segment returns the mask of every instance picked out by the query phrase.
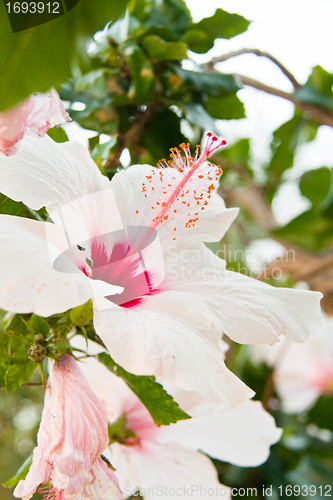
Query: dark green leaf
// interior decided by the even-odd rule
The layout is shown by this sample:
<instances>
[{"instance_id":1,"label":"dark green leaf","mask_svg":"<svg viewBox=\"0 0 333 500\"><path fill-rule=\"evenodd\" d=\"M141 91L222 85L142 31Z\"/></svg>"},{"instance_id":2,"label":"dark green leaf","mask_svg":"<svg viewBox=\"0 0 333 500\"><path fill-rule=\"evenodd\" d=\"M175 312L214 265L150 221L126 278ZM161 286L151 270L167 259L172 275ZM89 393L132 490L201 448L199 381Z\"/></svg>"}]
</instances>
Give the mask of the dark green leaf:
<instances>
[{"instance_id":1,"label":"dark green leaf","mask_svg":"<svg viewBox=\"0 0 333 500\"><path fill-rule=\"evenodd\" d=\"M333 433L333 397L328 397L320 396L315 405L308 413L308 423L311 423L322 429L330 429Z\"/></svg>"},{"instance_id":2,"label":"dark green leaf","mask_svg":"<svg viewBox=\"0 0 333 500\"><path fill-rule=\"evenodd\" d=\"M302 176L299 184L302 195L307 197L311 201L313 205L319 205L326 198L330 191L332 177L330 169L326 167L322 167L304 173Z\"/></svg>"},{"instance_id":3,"label":"dark green leaf","mask_svg":"<svg viewBox=\"0 0 333 500\"><path fill-rule=\"evenodd\" d=\"M131 374L116 364L108 354L104 353L100 353L98 356L99 361L105 365L111 372L120 377L121 377L147 408L157 426L164 425L168 425L171 423L175 423L179 420L182 420L190 418L184 411L180 409L178 405L168 393L163 388L160 384L155 381L154 377L144 376L138 376Z\"/></svg>"},{"instance_id":4,"label":"dark green leaf","mask_svg":"<svg viewBox=\"0 0 333 500\"><path fill-rule=\"evenodd\" d=\"M162 0L164 1L154 3L149 16L145 24L148 27L156 26L161 27L166 27L171 29L176 37L178 38L183 35L184 31L192 22L192 18L190 12L185 3L184 0Z\"/></svg>"},{"instance_id":5,"label":"dark green leaf","mask_svg":"<svg viewBox=\"0 0 333 500\"><path fill-rule=\"evenodd\" d=\"M233 75L218 73L197 72L185 70L179 67L174 67L176 73L184 80L186 84L189 84L199 91L214 96L224 96L236 93L241 88Z\"/></svg>"},{"instance_id":6,"label":"dark green leaf","mask_svg":"<svg viewBox=\"0 0 333 500\"><path fill-rule=\"evenodd\" d=\"M17 202L5 196L4 194L0 193L0 213L24 217L28 217L29 213L25 205L21 202Z\"/></svg>"},{"instance_id":7,"label":"dark green leaf","mask_svg":"<svg viewBox=\"0 0 333 500\"><path fill-rule=\"evenodd\" d=\"M59 89L60 83L68 79L71 75L72 64L77 55L78 42L86 36L86 41L98 30L102 29L111 19L115 20L125 12L128 0L99 0L98 3L87 0L82 0L68 13L45 24L12 34L4 3L0 2L0 85L1 91L0 110L11 107L35 91L45 92L52 87ZM86 51L86 43L82 49Z\"/></svg>"},{"instance_id":8,"label":"dark green leaf","mask_svg":"<svg viewBox=\"0 0 333 500\"><path fill-rule=\"evenodd\" d=\"M162 158L167 158L169 155L169 151L170 147L175 147L184 142L188 143L188 139L181 133L180 126L180 117L168 109L157 113L146 128L146 132L142 139L142 145L150 152L152 157L149 163L156 163Z\"/></svg>"},{"instance_id":9,"label":"dark green leaf","mask_svg":"<svg viewBox=\"0 0 333 500\"><path fill-rule=\"evenodd\" d=\"M202 40L197 43L195 41L193 35L191 35L192 43L189 43L189 47L192 51L200 53L206 52L213 47L215 38L220 38L229 39L246 31L250 23L250 22L243 17L237 14L231 14L219 8L216 11L214 15L208 18L205 18L190 27L189 29L206 33L208 36L204 45Z\"/></svg>"},{"instance_id":10,"label":"dark green leaf","mask_svg":"<svg viewBox=\"0 0 333 500\"><path fill-rule=\"evenodd\" d=\"M208 96L207 101L205 107L207 112L213 117L219 119L240 119L246 117L245 112L244 104L240 100L237 95L229 95L231 96L220 97Z\"/></svg>"},{"instance_id":11,"label":"dark green leaf","mask_svg":"<svg viewBox=\"0 0 333 500\"><path fill-rule=\"evenodd\" d=\"M228 146L222 150L221 150L219 154L230 162L231 165L239 166L246 169L249 169L250 151L250 143L249 139L241 139L231 146Z\"/></svg>"},{"instance_id":12,"label":"dark green leaf","mask_svg":"<svg viewBox=\"0 0 333 500\"><path fill-rule=\"evenodd\" d=\"M142 45L145 49L151 59L159 61L176 60L182 60L187 58L187 48L185 43L179 42L166 42L154 34L146 37L142 41Z\"/></svg>"},{"instance_id":13,"label":"dark green leaf","mask_svg":"<svg viewBox=\"0 0 333 500\"><path fill-rule=\"evenodd\" d=\"M2 485L8 488L12 488L16 486L19 482L20 480L24 480L28 473L33 460L33 454L31 454L25 461L13 477L4 483Z\"/></svg>"},{"instance_id":14,"label":"dark green leaf","mask_svg":"<svg viewBox=\"0 0 333 500\"><path fill-rule=\"evenodd\" d=\"M74 325L79 326L83 326L90 322L92 320L93 316L93 311L92 300L90 299L84 304L76 307L70 310L70 319Z\"/></svg>"}]
</instances>

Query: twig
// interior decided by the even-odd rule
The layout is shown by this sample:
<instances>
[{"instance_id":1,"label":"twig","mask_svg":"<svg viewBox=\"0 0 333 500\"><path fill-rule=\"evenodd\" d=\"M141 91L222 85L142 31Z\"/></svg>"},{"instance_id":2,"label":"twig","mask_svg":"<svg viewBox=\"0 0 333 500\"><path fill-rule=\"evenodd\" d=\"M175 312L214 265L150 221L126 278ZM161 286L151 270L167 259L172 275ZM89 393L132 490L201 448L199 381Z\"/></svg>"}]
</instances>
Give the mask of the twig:
<instances>
[{"instance_id":1,"label":"twig","mask_svg":"<svg viewBox=\"0 0 333 500\"><path fill-rule=\"evenodd\" d=\"M268 53L254 48L243 48L214 58L204 66L209 70L213 70L215 64L225 61L229 59L243 54L252 53L260 57L265 57L272 61L272 62L278 66L283 73L291 82L295 90L301 86L292 73L279 61L275 57Z\"/></svg>"},{"instance_id":2,"label":"twig","mask_svg":"<svg viewBox=\"0 0 333 500\"><path fill-rule=\"evenodd\" d=\"M158 109L159 105L156 101L147 107L147 108L144 112L138 113L136 118L132 126L123 134L119 134L117 140L118 144L115 150L111 154L104 164L104 170L115 170L118 168L123 168L119 160L122 153L125 148L132 144L138 143L145 131L146 126L155 114Z\"/></svg>"},{"instance_id":3,"label":"twig","mask_svg":"<svg viewBox=\"0 0 333 500\"><path fill-rule=\"evenodd\" d=\"M290 101L298 108L308 112L315 118L316 118L321 125L327 125L333 128L333 115L327 111L318 107L315 105L302 101L294 96L294 95L276 88L269 86L249 77L243 75L235 74L233 75L240 80L243 85L250 86L259 90L266 92L266 93L280 97Z\"/></svg>"}]
</instances>

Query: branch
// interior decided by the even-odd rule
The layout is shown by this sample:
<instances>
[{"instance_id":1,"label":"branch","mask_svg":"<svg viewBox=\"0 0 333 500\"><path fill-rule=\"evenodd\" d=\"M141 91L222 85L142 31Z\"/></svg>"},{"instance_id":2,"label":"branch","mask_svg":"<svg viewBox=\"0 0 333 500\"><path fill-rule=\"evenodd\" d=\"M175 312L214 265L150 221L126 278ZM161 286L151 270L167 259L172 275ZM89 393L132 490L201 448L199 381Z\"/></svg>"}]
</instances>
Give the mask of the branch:
<instances>
[{"instance_id":1,"label":"branch","mask_svg":"<svg viewBox=\"0 0 333 500\"><path fill-rule=\"evenodd\" d=\"M297 99L294 95L276 88L269 86L260 82L249 77L237 74L234 74L235 77L240 79L240 80L243 85L250 86L259 90L266 92L266 93L280 97L290 101L298 108L308 112L315 118L316 118L321 125L327 125L333 128L333 115L327 111L318 107L315 105Z\"/></svg>"},{"instance_id":2,"label":"branch","mask_svg":"<svg viewBox=\"0 0 333 500\"><path fill-rule=\"evenodd\" d=\"M215 64L225 61L233 57L244 54L252 53L258 56L266 57L279 67L283 73L291 82L295 90L301 87L299 83L291 72L279 61L275 57L268 53L254 48L253 49L249 48L243 48L214 58L205 65L208 70L213 70Z\"/></svg>"},{"instance_id":3,"label":"branch","mask_svg":"<svg viewBox=\"0 0 333 500\"><path fill-rule=\"evenodd\" d=\"M155 114L159 107L158 102L154 102L148 106L144 112L138 113L131 127L124 133L118 135L117 141L118 143L116 149L114 150L106 161L104 165L105 170L115 170L118 168L123 168L119 160L122 153L125 148L132 144L138 143L145 131L146 126Z\"/></svg>"}]
</instances>

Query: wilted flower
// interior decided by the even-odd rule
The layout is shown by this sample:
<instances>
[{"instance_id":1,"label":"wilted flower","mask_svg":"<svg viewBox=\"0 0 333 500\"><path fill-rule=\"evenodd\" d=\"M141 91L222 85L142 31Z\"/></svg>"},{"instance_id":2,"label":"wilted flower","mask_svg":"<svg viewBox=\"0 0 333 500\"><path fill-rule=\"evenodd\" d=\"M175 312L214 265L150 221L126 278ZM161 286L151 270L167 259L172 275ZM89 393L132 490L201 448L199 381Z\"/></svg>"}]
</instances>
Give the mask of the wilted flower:
<instances>
[{"instance_id":1,"label":"wilted flower","mask_svg":"<svg viewBox=\"0 0 333 500\"><path fill-rule=\"evenodd\" d=\"M82 369L94 390L98 395L107 411L109 423L110 448L105 453L117 470L117 475L125 495L129 495L138 489L146 499L155 499L162 495L180 498L187 496L208 498L230 498L230 490L219 483L213 463L201 452L208 453L211 457L242 466L258 466L268 458L270 445L276 442L281 436L281 430L276 428L273 417L263 410L260 402L248 401L231 410L224 409L218 404L205 401L197 393L168 388L183 410L193 417L189 420L184 420L168 426L157 427L148 411L126 384L93 358L89 358L82 363ZM186 495L184 491L192 492Z\"/></svg>"},{"instance_id":2,"label":"wilted flower","mask_svg":"<svg viewBox=\"0 0 333 500\"><path fill-rule=\"evenodd\" d=\"M44 136L48 129L60 124L64 123L70 119L56 91L53 89L46 93L37 93L30 96L25 100L13 108L0 113L0 152L9 155L15 154L17 150L17 142L21 140L26 133L35 134L39 136Z\"/></svg>"},{"instance_id":3,"label":"wilted flower","mask_svg":"<svg viewBox=\"0 0 333 500\"><path fill-rule=\"evenodd\" d=\"M40 492L45 494L44 498L48 500L83 500L87 498L94 500L109 500L122 498L117 478L113 472L100 457L102 453L108 444L108 428L106 412L98 398L90 388L72 357L68 355L64 355L54 364L50 380L46 390L43 414L37 438L38 444L34 451L33 463L25 480L21 480L14 491L14 496L25 500L29 500L41 484Z\"/></svg>"},{"instance_id":4,"label":"wilted flower","mask_svg":"<svg viewBox=\"0 0 333 500\"><path fill-rule=\"evenodd\" d=\"M202 242L219 241L237 215L237 209L226 209L223 201L216 191L222 169L205 161L223 143L210 133L206 146L192 158L187 144L171 151L171 162L163 162L156 168L145 165L135 165L115 175L111 181L102 175L84 147L72 142L56 144L50 138L26 137L21 143L20 151L13 157L0 157L0 187L7 196L22 201L35 210L45 206L55 225L7 216L0 216L1 237L0 257L6 268L0 277L0 307L15 312L32 312L44 316L64 311L94 296L94 326L116 362L134 374L161 376L165 382L189 390L194 390L210 399L230 407L237 405L251 396L252 392L225 367L219 341L223 332L236 341L247 343L275 343L283 333L293 341L303 342L319 322L319 293L273 287L225 269L226 264L212 253ZM89 295L82 282L86 279L95 291ZM123 287L122 294L110 296L122 290L113 286Z\"/></svg>"}]
</instances>

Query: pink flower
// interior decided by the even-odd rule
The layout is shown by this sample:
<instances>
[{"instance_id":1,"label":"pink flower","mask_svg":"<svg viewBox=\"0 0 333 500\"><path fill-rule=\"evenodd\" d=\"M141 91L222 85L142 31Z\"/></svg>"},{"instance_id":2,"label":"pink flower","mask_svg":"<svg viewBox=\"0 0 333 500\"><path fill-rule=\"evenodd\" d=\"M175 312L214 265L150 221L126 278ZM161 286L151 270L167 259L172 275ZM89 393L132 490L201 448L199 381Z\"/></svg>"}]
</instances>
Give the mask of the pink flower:
<instances>
[{"instance_id":1,"label":"pink flower","mask_svg":"<svg viewBox=\"0 0 333 500\"><path fill-rule=\"evenodd\" d=\"M122 496L116 476L107 466L100 456L108 444L108 437L107 418L105 410L98 398L90 388L81 372L72 357L64 354L54 365L50 381L46 390L44 410L37 438L38 444L34 451L33 463L25 480L21 480L14 491L14 496L25 500L29 500L40 484L45 486L39 490L44 493L47 500L83 500L87 498L94 500L120 500Z\"/></svg>"},{"instance_id":2,"label":"pink flower","mask_svg":"<svg viewBox=\"0 0 333 500\"><path fill-rule=\"evenodd\" d=\"M0 151L6 155L11 155L17 152L17 144L23 137L27 133L36 134L40 136L44 136L48 129L70 120L69 116L64 107L56 91L53 89L46 93L37 93L32 95L15 107L0 113Z\"/></svg>"},{"instance_id":3,"label":"pink flower","mask_svg":"<svg viewBox=\"0 0 333 500\"><path fill-rule=\"evenodd\" d=\"M4 268L0 276L0 308L16 312L34 312L39 315L46 316L62 312L94 297L94 326L115 361L134 374L159 376L168 384L197 392L211 400L232 408L252 396L253 392L225 367L220 342L223 333L240 343L275 343L281 334L296 342L304 342L320 321L320 293L271 287L263 283L226 269L226 262L214 255L203 242L219 242L239 212L236 208L227 209L217 190L221 169L207 162L208 157L224 143L211 134L200 155L197 149L193 159L187 145L172 150L170 162L156 168L146 165L135 165L116 174L110 181L101 174L84 147L74 142L56 144L48 137L24 137L18 154L10 157L0 156L0 188L8 197L22 201L36 211L45 205L53 224L0 215L0 258Z\"/></svg>"},{"instance_id":4,"label":"pink flower","mask_svg":"<svg viewBox=\"0 0 333 500\"><path fill-rule=\"evenodd\" d=\"M274 367L274 380L277 392L281 399L284 411L290 413L298 413L306 410L313 406L320 395L333 395L333 318L329 318L323 314L321 328L309 337L308 341L303 345L293 344L284 338L278 343L273 346L257 346L253 348L253 355L256 360L264 359L270 366Z\"/></svg>"},{"instance_id":5,"label":"pink flower","mask_svg":"<svg viewBox=\"0 0 333 500\"><path fill-rule=\"evenodd\" d=\"M231 410L224 409L218 404L206 401L194 392L181 391L167 387L179 404L193 418L165 426L157 427L147 410L133 392L119 379L92 357L82 362L82 369L94 390L98 395L107 411L110 424L109 431L111 442L109 449L104 452L116 468L121 487L127 496L139 489L146 500L155 500L164 492L163 498L169 496L178 499L188 496L203 498L230 498L230 489L219 483L216 471L211 460L201 452L208 453L211 457L242 466L254 467L261 464L268 458L270 445L276 442L281 436L281 430L276 428L274 420L262 407L260 402L248 401ZM79 346L76 336L73 343ZM187 494L183 491L190 491L191 495Z\"/></svg>"}]
</instances>

